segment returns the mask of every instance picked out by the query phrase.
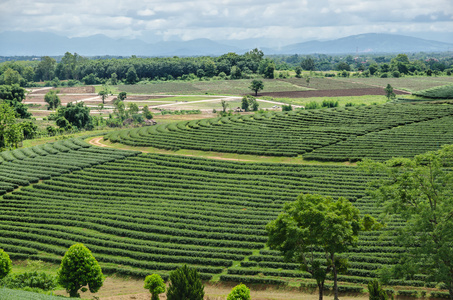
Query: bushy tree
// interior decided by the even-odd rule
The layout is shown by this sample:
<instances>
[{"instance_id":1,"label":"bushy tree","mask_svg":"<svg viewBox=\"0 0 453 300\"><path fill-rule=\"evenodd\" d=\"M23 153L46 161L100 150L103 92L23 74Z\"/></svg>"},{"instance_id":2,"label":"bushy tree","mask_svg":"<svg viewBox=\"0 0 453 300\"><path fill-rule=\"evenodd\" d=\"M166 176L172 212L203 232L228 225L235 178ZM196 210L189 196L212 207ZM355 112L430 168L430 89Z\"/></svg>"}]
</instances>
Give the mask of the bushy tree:
<instances>
[{"instance_id":1,"label":"bushy tree","mask_svg":"<svg viewBox=\"0 0 453 300\"><path fill-rule=\"evenodd\" d=\"M90 110L83 102L79 102L75 104L69 102L66 107L60 107L57 112L59 117L64 117L72 125L80 129L92 129L93 125L92 124L92 120L90 114Z\"/></svg>"},{"instance_id":2,"label":"bushy tree","mask_svg":"<svg viewBox=\"0 0 453 300\"><path fill-rule=\"evenodd\" d=\"M126 75L126 83L129 84L134 84L138 81L138 77L135 69L133 66L129 68Z\"/></svg>"},{"instance_id":3,"label":"bushy tree","mask_svg":"<svg viewBox=\"0 0 453 300\"><path fill-rule=\"evenodd\" d=\"M10 273L12 269L12 263L10 258L8 254L2 249L0 249L0 280L2 279Z\"/></svg>"},{"instance_id":4,"label":"bushy tree","mask_svg":"<svg viewBox=\"0 0 453 300\"><path fill-rule=\"evenodd\" d=\"M188 267L189 266L185 265L179 268L178 268L170 273L170 284L167 291L167 300L203 300L204 296L204 286L201 281L200 277L196 269Z\"/></svg>"},{"instance_id":5,"label":"bushy tree","mask_svg":"<svg viewBox=\"0 0 453 300\"><path fill-rule=\"evenodd\" d=\"M166 288L165 284L163 280L160 275L156 274L151 274L153 275L149 275L145 278L144 287L144 288L149 290L151 294L152 295L151 300L158 300L159 298L159 294L164 293Z\"/></svg>"},{"instance_id":6,"label":"bushy tree","mask_svg":"<svg viewBox=\"0 0 453 300\"><path fill-rule=\"evenodd\" d=\"M123 101L127 98L127 93L125 92L120 92L117 97L118 100Z\"/></svg>"},{"instance_id":7,"label":"bushy tree","mask_svg":"<svg viewBox=\"0 0 453 300\"><path fill-rule=\"evenodd\" d=\"M142 109L143 115L145 118L149 120L153 118L153 116L147 105L145 105Z\"/></svg>"},{"instance_id":8,"label":"bushy tree","mask_svg":"<svg viewBox=\"0 0 453 300\"><path fill-rule=\"evenodd\" d=\"M58 95L59 91L60 90L51 90L45 94L44 99L45 101L48 105L48 110L56 109L57 108L61 105L61 101Z\"/></svg>"},{"instance_id":9,"label":"bushy tree","mask_svg":"<svg viewBox=\"0 0 453 300\"><path fill-rule=\"evenodd\" d=\"M24 98L25 100L26 94L26 90L17 84L11 85L0 85L0 100L4 100L7 103L12 107L13 107L16 112L20 118L30 118L32 114L28 112L28 108L23 103Z\"/></svg>"},{"instance_id":10,"label":"bushy tree","mask_svg":"<svg viewBox=\"0 0 453 300\"><path fill-rule=\"evenodd\" d=\"M9 148L17 148L18 143L23 140L23 132L20 126L16 121L16 113L14 109L6 103L0 101L0 151Z\"/></svg>"},{"instance_id":11,"label":"bushy tree","mask_svg":"<svg viewBox=\"0 0 453 300\"><path fill-rule=\"evenodd\" d=\"M64 287L71 297L80 297L79 290L87 285L90 292L95 293L102 287L104 279L105 279L100 266L92 254L90 250L80 243L78 243L70 247L63 257L60 267L57 273L59 284Z\"/></svg>"},{"instance_id":12,"label":"bushy tree","mask_svg":"<svg viewBox=\"0 0 453 300\"><path fill-rule=\"evenodd\" d=\"M375 280L370 281L367 286L368 286L369 300L388 300L388 296L386 292L385 292L377 279L373 279Z\"/></svg>"},{"instance_id":13,"label":"bushy tree","mask_svg":"<svg viewBox=\"0 0 453 300\"><path fill-rule=\"evenodd\" d=\"M269 223L266 227L269 237L267 244L273 249L280 250L288 262L294 260L301 264L301 269L311 274L317 283L319 291L319 299L322 300L325 279L330 272L333 276L334 286L334 299L338 299L337 275L340 271L344 271L347 267L347 260L336 255L342 253L357 245L359 232L364 229L373 229L378 227L376 221L368 215L361 217L358 209L351 204L348 200L342 197L335 201L330 197L325 197L320 195L300 194L295 202L289 202L284 204L284 212L279 215L277 219ZM323 249L325 262L314 259L311 253Z\"/></svg>"},{"instance_id":14,"label":"bushy tree","mask_svg":"<svg viewBox=\"0 0 453 300\"><path fill-rule=\"evenodd\" d=\"M257 96L258 92L259 91L264 89L264 85L262 80L253 80L251 83L251 85L249 87L251 90L255 92L255 96Z\"/></svg>"},{"instance_id":15,"label":"bushy tree","mask_svg":"<svg viewBox=\"0 0 453 300\"><path fill-rule=\"evenodd\" d=\"M395 230L397 241L407 250L401 254L400 261L392 270L393 275L410 279L416 273L423 273L429 276L424 279L429 282L443 282L450 293L450 299L453 299L453 173L451 169L453 165L453 146L449 145L436 152L430 152L416 156L412 159L406 158L394 158L385 162L374 162L370 160L365 160L360 165L371 173L384 175L370 183L370 194L385 210L389 214L397 214L406 221L402 226Z\"/></svg>"},{"instance_id":16,"label":"bushy tree","mask_svg":"<svg viewBox=\"0 0 453 300\"><path fill-rule=\"evenodd\" d=\"M246 285L242 284L241 284L234 287L227 297L227 300L251 300L250 291L250 290Z\"/></svg>"}]
</instances>

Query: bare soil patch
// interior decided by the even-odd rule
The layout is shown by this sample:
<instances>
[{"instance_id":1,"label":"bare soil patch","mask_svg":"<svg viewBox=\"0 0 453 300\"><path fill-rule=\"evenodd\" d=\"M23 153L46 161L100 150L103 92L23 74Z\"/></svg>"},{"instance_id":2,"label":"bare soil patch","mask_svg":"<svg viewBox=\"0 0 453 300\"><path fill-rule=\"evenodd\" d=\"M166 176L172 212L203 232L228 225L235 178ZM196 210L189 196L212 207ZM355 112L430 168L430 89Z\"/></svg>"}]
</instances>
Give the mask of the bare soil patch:
<instances>
[{"instance_id":1,"label":"bare soil patch","mask_svg":"<svg viewBox=\"0 0 453 300\"><path fill-rule=\"evenodd\" d=\"M94 96L88 95L82 95L84 94L78 95L66 95L59 93L58 95L60 99L62 104L66 104L70 102L81 100L88 98L92 98ZM41 103L46 104L45 100L44 99L44 94L32 94L28 96L27 96L25 100L24 99L24 104L31 103Z\"/></svg>"},{"instance_id":2,"label":"bare soil patch","mask_svg":"<svg viewBox=\"0 0 453 300\"><path fill-rule=\"evenodd\" d=\"M143 280L112 276L107 278L99 292L95 294L88 292L81 294L82 298L91 299L95 296L102 300L150 300L151 296L149 292L143 288ZM317 292L310 293L306 291L301 291L296 288L280 288L261 286L258 285L254 286L247 285L251 288L251 297L255 300L297 300L295 299L317 300L318 296ZM231 283L211 284L205 284L205 295L204 299L209 300L224 300L236 284ZM342 295L340 299L347 300L364 300L369 298L365 295ZM61 295L68 295L63 291L57 291L56 294ZM333 295L325 295L325 299L333 299ZM165 293L160 295L160 299L166 299Z\"/></svg>"},{"instance_id":3,"label":"bare soil patch","mask_svg":"<svg viewBox=\"0 0 453 300\"><path fill-rule=\"evenodd\" d=\"M354 96L377 95L385 95L385 88L361 88L359 89L343 89L321 90L299 91L275 92L267 92L259 93L259 96L268 96L278 98L299 98L322 97L335 97ZM401 95L406 94L410 94L409 92L399 91L394 90L395 94Z\"/></svg>"}]
</instances>

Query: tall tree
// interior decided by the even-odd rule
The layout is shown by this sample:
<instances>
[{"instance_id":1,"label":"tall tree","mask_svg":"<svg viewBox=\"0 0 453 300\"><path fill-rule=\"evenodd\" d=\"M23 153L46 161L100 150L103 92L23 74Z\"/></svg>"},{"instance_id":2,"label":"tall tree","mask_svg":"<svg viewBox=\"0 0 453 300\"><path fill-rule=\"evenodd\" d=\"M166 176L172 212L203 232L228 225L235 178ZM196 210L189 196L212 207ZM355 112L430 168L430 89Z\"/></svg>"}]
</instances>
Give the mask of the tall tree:
<instances>
[{"instance_id":1,"label":"tall tree","mask_svg":"<svg viewBox=\"0 0 453 300\"><path fill-rule=\"evenodd\" d=\"M59 91L60 90L51 90L45 94L44 99L45 101L48 105L48 110L50 110L58 108L60 105L61 107L61 101L58 95Z\"/></svg>"},{"instance_id":2,"label":"tall tree","mask_svg":"<svg viewBox=\"0 0 453 300\"><path fill-rule=\"evenodd\" d=\"M338 257L337 254L345 252L351 247L356 247L358 240L358 235L361 230L370 230L378 227L376 220L369 216L361 217L358 209L342 196L336 201L331 198L319 195L301 194L296 201L284 204L284 212L279 215L277 219L269 223L266 227L269 237L267 244L273 249L280 250L288 262L294 260L301 264L301 268L311 274L316 280L319 291L319 300L323 299L324 284L327 274L332 273L334 281L334 298L338 300L338 293L337 278L338 272L345 269L347 264L346 259ZM323 251L326 262L322 263L313 256L313 252L319 249Z\"/></svg>"},{"instance_id":3,"label":"tall tree","mask_svg":"<svg viewBox=\"0 0 453 300\"><path fill-rule=\"evenodd\" d=\"M264 89L264 86L263 81L254 79L256 80L253 80L250 86L249 87L251 90L255 92L255 96L257 96L258 92L259 91Z\"/></svg>"},{"instance_id":4,"label":"tall tree","mask_svg":"<svg viewBox=\"0 0 453 300\"><path fill-rule=\"evenodd\" d=\"M451 169L453 165L453 145L449 145L436 152L430 152L416 156L412 159L406 158L394 158L385 162L374 162L368 159L361 163L361 167L374 174L379 173L385 175L370 183L370 195L384 207L386 213L399 215L406 221L400 229L396 229L397 241L407 249L402 255L399 264L394 269L394 275L401 275L410 277L412 272L417 272L428 275L425 281L432 282L441 282L445 284L450 294L450 299L453 299L453 173Z\"/></svg>"},{"instance_id":5,"label":"tall tree","mask_svg":"<svg viewBox=\"0 0 453 300\"><path fill-rule=\"evenodd\" d=\"M13 107L20 118L27 118L31 117L31 113L28 112L28 108L21 102L26 98L26 93L25 89L21 87L17 84L11 85L0 85L0 100L4 100L7 103L12 107Z\"/></svg>"},{"instance_id":6,"label":"tall tree","mask_svg":"<svg viewBox=\"0 0 453 300\"><path fill-rule=\"evenodd\" d=\"M83 102L79 102L75 104L69 102L66 107L62 107L57 110L59 117L65 117L71 124L79 129L92 129L93 125L92 123L92 119L90 115L90 107L85 106Z\"/></svg>"},{"instance_id":7,"label":"tall tree","mask_svg":"<svg viewBox=\"0 0 453 300\"><path fill-rule=\"evenodd\" d=\"M23 131L18 123L16 123L16 113L14 109L5 102L0 101L0 151L6 149L17 148L18 143L23 140Z\"/></svg>"},{"instance_id":8,"label":"tall tree","mask_svg":"<svg viewBox=\"0 0 453 300\"><path fill-rule=\"evenodd\" d=\"M394 94L393 87L389 84L388 83L385 89L385 94L389 101L391 99L395 99L396 97L395 92Z\"/></svg>"},{"instance_id":9,"label":"tall tree","mask_svg":"<svg viewBox=\"0 0 453 300\"><path fill-rule=\"evenodd\" d=\"M55 77L56 60L48 56L43 56L45 57L42 57L40 62L37 67L35 74L38 78L38 80L51 80Z\"/></svg>"},{"instance_id":10,"label":"tall tree","mask_svg":"<svg viewBox=\"0 0 453 300\"><path fill-rule=\"evenodd\" d=\"M302 69L307 71L311 71L315 70L315 62L313 58L311 57L306 57L301 63L301 65L300 65Z\"/></svg>"}]
</instances>

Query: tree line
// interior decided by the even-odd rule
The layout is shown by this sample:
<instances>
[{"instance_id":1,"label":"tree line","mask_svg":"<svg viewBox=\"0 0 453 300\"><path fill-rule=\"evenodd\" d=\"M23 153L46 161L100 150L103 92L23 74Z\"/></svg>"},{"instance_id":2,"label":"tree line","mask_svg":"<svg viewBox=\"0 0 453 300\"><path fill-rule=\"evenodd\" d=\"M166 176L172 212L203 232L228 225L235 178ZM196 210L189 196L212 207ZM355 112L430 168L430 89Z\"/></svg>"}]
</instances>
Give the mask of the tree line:
<instances>
[{"instance_id":1,"label":"tree line","mask_svg":"<svg viewBox=\"0 0 453 300\"><path fill-rule=\"evenodd\" d=\"M218 57L184 57L144 58L133 56L129 58L90 59L79 55L66 52L59 62L54 58L47 56L41 57L40 61L21 61L7 62L0 64L0 84L19 84L23 86L33 86L33 82L69 80L68 85L76 81L81 81L86 84L96 84L105 83L116 84L119 80L131 84L141 80L170 80L179 79L183 80L206 77L210 78L214 77L238 79L256 74L260 74L268 78L273 78L275 64L271 59L265 58L262 50L254 49L242 55L234 53L228 53Z\"/></svg>"}]
</instances>

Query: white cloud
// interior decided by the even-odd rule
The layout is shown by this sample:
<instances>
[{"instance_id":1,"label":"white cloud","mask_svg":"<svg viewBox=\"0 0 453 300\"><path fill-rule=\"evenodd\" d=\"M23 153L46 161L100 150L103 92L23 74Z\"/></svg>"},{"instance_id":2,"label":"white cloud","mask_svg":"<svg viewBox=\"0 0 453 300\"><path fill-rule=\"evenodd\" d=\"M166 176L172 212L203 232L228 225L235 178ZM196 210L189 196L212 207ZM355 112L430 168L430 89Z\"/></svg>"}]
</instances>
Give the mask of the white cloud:
<instances>
[{"instance_id":1,"label":"white cloud","mask_svg":"<svg viewBox=\"0 0 453 300\"><path fill-rule=\"evenodd\" d=\"M453 0L320 0L316 1L300 0L282 0L278 2L274 0L116 0L2 0L0 4L0 30L49 31L71 37L102 34L117 38L121 37L160 36L165 39L192 39L199 38L222 39L242 39L260 37L300 40L317 39L331 39L349 35L369 32L398 33L424 32L428 31L453 33Z\"/></svg>"}]
</instances>

